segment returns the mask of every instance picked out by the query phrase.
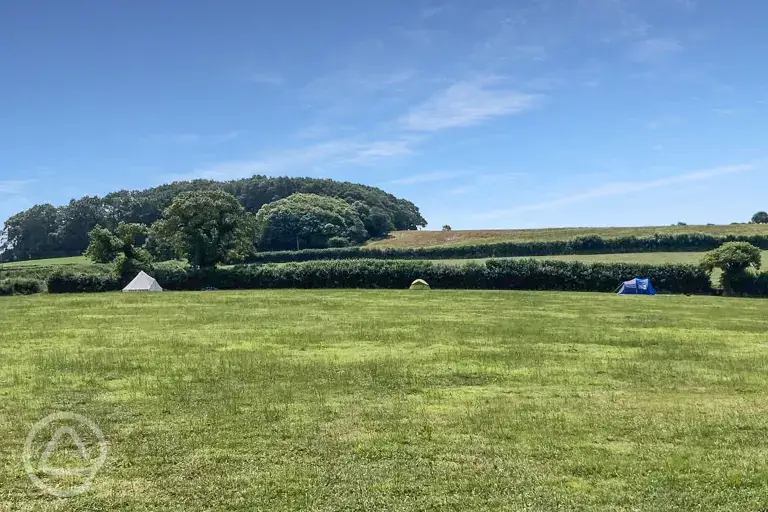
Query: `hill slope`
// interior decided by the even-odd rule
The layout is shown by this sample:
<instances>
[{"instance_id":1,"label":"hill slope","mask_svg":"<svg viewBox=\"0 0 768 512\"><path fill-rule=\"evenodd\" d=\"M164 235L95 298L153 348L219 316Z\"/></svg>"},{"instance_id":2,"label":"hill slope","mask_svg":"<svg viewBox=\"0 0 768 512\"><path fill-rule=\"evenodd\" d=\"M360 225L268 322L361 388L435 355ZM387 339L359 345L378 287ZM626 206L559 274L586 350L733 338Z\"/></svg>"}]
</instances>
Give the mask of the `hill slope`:
<instances>
[{"instance_id":1,"label":"hill slope","mask_svg":"<svg viewBox=\"0 0 768 512\"><path fill-rule=\"evenodd\" d=\"M366 247L378 248L391 247L422 247L448 245L459 245L480 244L511 241L543 241L566 240L579 236L592 235L599 235L607 238L625 236L648 236L657 233L695 233L700 232L716 235L739 234L743 235L758 234L768 234L768 224L735 224L731 225L702 225L594 228L587 227L513 230L476 230L436 231L423 230L419 231L393 231L388 238L367 243Z\"/></svg>"}]
</instances>

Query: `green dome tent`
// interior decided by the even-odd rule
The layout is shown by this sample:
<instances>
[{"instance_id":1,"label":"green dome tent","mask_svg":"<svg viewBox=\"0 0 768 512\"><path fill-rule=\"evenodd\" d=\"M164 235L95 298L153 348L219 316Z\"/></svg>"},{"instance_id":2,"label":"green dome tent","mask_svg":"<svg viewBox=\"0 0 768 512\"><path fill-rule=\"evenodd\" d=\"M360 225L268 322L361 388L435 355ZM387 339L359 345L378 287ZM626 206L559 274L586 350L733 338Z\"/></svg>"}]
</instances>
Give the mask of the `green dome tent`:
<instances>
[{"instance_id":1,"label":"green dome tent","mask_svg":"<svg viewBox=\"0 0 768 512\"><path fill-rule=\"evenodd\" d=\"M410 286L410 290L429 290L430 288L429 284L425 281L421 279L416 279Z\"/></svg>"}]
</instances>

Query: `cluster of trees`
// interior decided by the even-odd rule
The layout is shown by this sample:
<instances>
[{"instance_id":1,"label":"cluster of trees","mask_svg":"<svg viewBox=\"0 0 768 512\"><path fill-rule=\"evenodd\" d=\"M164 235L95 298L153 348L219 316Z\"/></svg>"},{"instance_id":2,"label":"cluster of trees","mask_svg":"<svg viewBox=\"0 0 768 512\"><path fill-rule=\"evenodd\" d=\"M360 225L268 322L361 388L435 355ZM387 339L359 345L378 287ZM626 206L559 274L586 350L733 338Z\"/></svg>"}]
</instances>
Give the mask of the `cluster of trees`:
<instances>
[{"instance_id":1,"label":"cluster of trees","mask_svg":"<svg viewBox=\"0 0 768 512\"><path fill-rule=\"evenodd\" d=\"M19 260L49 258L83 254L90 242L89 234L97 225L112 232L121 224L138 224L149 228L162 218L164 213L178 197L185 193L219 191L232 195L245 212L255 214L264 206L297 194L308 194L341 200L353 210L362 224L362 230L356 224L351 232L347 227L327 238L344 238L350 243L357 243L366 239L386 236L392 230L412 230L425 226L426 222L415 205L409 201L398 198L375 187L324 179L255 176L247 179L224 182L201 180L178 182L141 191L122 191L111 193L103 197L87 196L60 207L48 204L37 205L8 219L0 235L0 255L6 260ZM300 248L321 246L325 237L315 238L309 234L298 234ZM273 249L282 248L282 235L276 235ZM155 248L159 252L162 248L155 244L146 248ZM282 211L289 207L283 205L276 209ZM330 209L339 213L339 205ZM345 212L342 217L352 221ZM295 236L291 247L296 248Z\"/></svg>"},{"instance_id":2,"label":"cluster of trees","mask_svg":"<svg viewBox=\"0 0 768 512\"><path fill-rule=\"evenodd\" d=\"M768 224L768 212L762 211L761 211L754 214L751 220L751 223L760 224Z\"/></svg>"},{"instance_id":3,"label":"cluster of trees","mask_svg":"<svg viewBox=\"0 0 768 512\"><path fill-rule=\"evenodd\" d=\"M271 251L277 249L343 247L361 242L370 236L363 221L372 217L369 206L359 200L351 204L342 199L312 194L298 193L262 206L256 214L246 211L235 196L222 190L213 189L182 193L166 208L159 219L149 227L142 224L120 222L114 230L97 225L89 232L89 244L84 254L97 263L116 263L118 273L124 275L150 269L153 261L177 258L186 260L194 267L212 267L220 263L239 263L251 257L256 250ZM382 214L379 220L388 228L389 218Z\"/></svg>"}]
</instances>

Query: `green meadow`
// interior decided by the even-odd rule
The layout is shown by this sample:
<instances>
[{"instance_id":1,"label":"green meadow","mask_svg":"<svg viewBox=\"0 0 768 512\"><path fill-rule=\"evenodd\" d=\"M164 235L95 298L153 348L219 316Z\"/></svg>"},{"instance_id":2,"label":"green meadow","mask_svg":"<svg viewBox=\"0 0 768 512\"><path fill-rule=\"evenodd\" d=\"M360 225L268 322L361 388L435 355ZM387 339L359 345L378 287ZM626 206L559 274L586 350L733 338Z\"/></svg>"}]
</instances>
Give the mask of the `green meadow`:
<instances>
[{"instance_id":1,"label":"green meadow","mask_svg":"<svg viewBox=\"0 0 768 512\"><path fill-rule=\"evenodd\" d=\"M619 297L615 295L544 292L387 291L307 290L142 294L50 295L0 298L0 510L275 510L447 510L576 511L759 510L768 508L768 301L700 296ZM89 492L67 499L49 497L31 484L20 459L26 436L34 423L55 411L71 411L91 419L101 428L110 448Z\"/></svg>"},{"instance_id":2,"label":"green meadow","mask_svg":"<svg viewBox=\"0 0 768 512\"><path fill-rule=\"evenodd\" d=\"M34 266L65 265L86 265L92 262L84 256L75 256L71 257L67 257L19 261L4 263L0 264L0 267L14 268Z\"/></svg>"}]
</instances>

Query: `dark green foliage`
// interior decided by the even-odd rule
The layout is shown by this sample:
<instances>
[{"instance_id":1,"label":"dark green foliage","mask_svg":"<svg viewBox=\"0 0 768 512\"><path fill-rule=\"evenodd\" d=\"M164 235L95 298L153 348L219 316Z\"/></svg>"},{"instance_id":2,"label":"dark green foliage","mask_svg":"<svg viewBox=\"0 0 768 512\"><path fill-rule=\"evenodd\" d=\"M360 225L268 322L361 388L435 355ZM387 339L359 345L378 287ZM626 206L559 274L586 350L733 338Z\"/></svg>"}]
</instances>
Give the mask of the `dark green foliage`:
<instances>
[{"instance_id":1,"label":"dark green foliage","mask_svg":"<svg viewBox=\"0 0 768 512\"><path fill-rule=\"evenodd\" d=\"M140 246L146 239L149 228L137 223L125 223L121 222L113 232L98 225L89 234L90 243L84 255L98 263L113 263L116 273L122 277L124 281L132 279L140 271L151 271L153 258L147 250Z\"/></svg>"},{"instance_id":2,"label":"dark green foliage","mask_svg":"<svg viewBox=\"0 0 768 512\"><path fill-rule=\"evenodd\" d=\"M150 261L150 254L140 246L145 242L149 230L146 226L136 223L126 223L120 222L113 232L97 224L89 234L89 245L84 255L96 263L111 263L120 255L127 259L137 259L143 261Z\"/></svg>"},{"instance_id":3,"label":"dark green foliage","mask_svg":"<svg viewBox=\"0 0 768 512\"><path fill-rule=\"evenodd\" d=\"M134 257L129 258L125 255L119 255L114 264L114 270L117 275L121 276L123 282L130 282L141 270L151 274L153 267L152 259L148 252L141 248L135 250Z\"/></svg>"},{"instance_id":4,"label":"dark green foliage","mask_svg":"<svg viewBox=\"0 0 768 512\"><path fill-rule=\"evenodd\" d=\"M122 191L111 193L103 197L84 197L57 208L49 204L35 206L8 219L0 236L5 242L0 248L5 260L26 260L81 255L89 244L88 235L97 224L113 231L121 223L138 223L148 227L159 220L163 212L181 193L194 191L221 190L233 194L248 212L255 213L264 205L297 193L307 193L339 198L351 204L358 203L364 207L360 216L370 237L382 237L393 229L404 230L415 229L426 224L417 207L411 202L397 198L377 188L345 182L307 178L272 178L264 176L253 176L252 178L226 182L199 180L173 183L141 191ZM151 248L160 260L168 258L167 247L155 243ZM166 249L164 256L158 254Z\"/></svg>"},{"instance_id":5,"label":"dark green foliage","mask_svg":"<svg viewBox=\"0 0 768 512\"><path fill-rule=\"evenodd\" d=\"M724 244L720 247L706 254L701 262L701 266L705 271L710 272L717 267L723 271L720 280L724 290L729 294L732 290L732 282L741 279L746 278L750 276L749 269L759 270L761 263L761 252L759 248L746 242L729 242Z\"/></svg>"},{"instance_id":6,"label":"dark green foliage","mask_svg":"<svg viewBox=\"0 0 768 512\"><path fill-rule=\"evenodd\" d=\"M735 276L729 281L730 293L740 295L759 297L768 297L768 272L756 274L749 272L744 272Z\"/></svg>"},{"instance_id":7,"label":"dark green foliage","mask_svg":"<svg viewBox=\"0 0 768 512\"><path fill-rule=\"evenodd\" d=\"M82 254L89 244L89 234L94 227L105 222L105 206L101 198L93 196L87 196L77 200L72 199L67 206L57 210L57 218L58 228L55 235L57 244L62 251L75 254Z\"/></svg>"},{"instance_id":8,"label":"dark green foliage","mask_svg":"<svg viewBox=\"0 0 768 512\"><path fill-rule=\"evenodd\" d=\"M13 258L23 260L41 258L69 256L80 254L67 254L56 237L58 225L58 210L50 204L35 205L26 211L18 213L6 221L4 231L8 248L0 244L0 251L6 260ZM0 232L0 239L2 239L2 232Z\"/></svg>"},{"instance_id":9,"label":"dark green foliage","mask_svg":"<svg viewBox=\"0 0 768 512\"><path fill-rule=\"evenodd\" d=\"M44 291L44 286L41 281L34 279L17 277L17 278L4 279L0 280L0 296L21 295L28 295L40 293Z\"/></svg>"},{"instance_id":10,"label":"dark green foliage","mask_svg":"<svg viewBox=\"0 0 768 512\"><path fill-rule=\"evenodd\" d=\"M96 263L109 263L113 261L117 258L122 242L109 230L97 224L89 234L89 244L84 254L87 258Z\"/></svg>"},{"instance_id":11,"label":"dark green foliage","mask_svg":"<svg viewBox=\"0 0 768 512\"><path fill-rule=\"evenodd\" d=\"M349 240L342 237L336 236L328 239L328 247L333 248L341 248L346 247L350 245Z\"/></svg>"},{"instance_id":12,"label":"dark green foliage","mask_svg":"<svg viewBox=\"0 0 768 512\"><path fill-rule=\"evenodd\" d=\"M122 288L122 283L120 277L112 273L107 273L98 275L75 272L63 270L54 273L47 279L47 285L49 293L71 293L118 291Z\"/></svg>"},{"instance_id":13,"label":"dark green foliage","mask_svg":"<svg viewBox=\"0 0 768 512\"><path fill-rule=\"evenodd\" d=\"M252 215L246 212L233 195L221 190L209 190L197 192L186 192L176 197L171 205L163 212L163 218L154 224L152 230L152 238L174 249L176 256L187 259L193 266L204 267L214 266L219 263L232 263L241 261L252 254L255 231L255 223Z\"/></svg>"},{"instance_id":14,"label":"dark green foliage","mask_svg":"<svg viewBox=\"0 0 768 512\"><path fill-rule=\"evenodd\" d=\"M297 288L382 288L405 289L417 278L425 279L434 289L561 290L611 292L623 281L639 276L650 278L659 292L672 293L706 293L710 291L710 281L707 273L694 265L652 265L613 263L587 263L524 259L520 260L490 260L484 263L470 263L463 265L443 265L425 261L390 261L370 260L324 261L275 265L242 265L229 268L156 268L154 274L160 285L169 290L198 290L208 287L223 289ZM89 281L84 276L70 275L75 284L65 285L66 277L56 276L58 280L54 285L49 280L49 290L53 293L63 291L82 291ZM92 284L99 289L86 291L104 291L104 282L94 279Z\"/></svg>"},{"instance_id":15,"label":"dark green foliage","mask_svg":"<svg viewBox=\"0 0 768 512\"><path fill-rule=\"evenodd\" d=\"M759 269L761 265L761 252L759 248L747 242L729 242L705 255L700 265L710 272L715 268L720 268L725 273L733 273L742 272L751 267Z\"/></svg>"},{"instance_id":16,"label":"dark green foliage","mask_svg":"<svg viewBox=\"0 0 768 512\"><path fill-rule=\"evenodd\" d=\"M154 269L159 270L165 271L172 270L187 270L190 266L187 261L175 260L170 260L157 263L153 265Z\"/></svg>"},{"instance_id":17,"label":"dark green foliage","mask_svg":"<svg viewBox=\"0 0 768 512\"><path fill-rule=\"evenodd\" d=\"M763 211L759 211L761 212L758 212L752 217L751 222L754 223L764 224L768 223L768 212Z\"/></svg>"},{"instance_id":18,"label":"dark green foliage","mask_svg":"<svg viewBox=\"0 0 768 512\"><path fill-rule=\"evenodd\" d=\"M295 194L289 197L266 205L260 209L256 217L257 231L257 247L261 250L285 250L298 248L328 248L330 238L340 238L346 241L345 245L363 242L368 236L367 232L357 210L341 199L311 194Z\"/></svg>"},{"instance_id":19,"label":"dark green foliage","mask_svg":"<svg viewBox=\"0 0 768 512\"><path fill-rule=\"evenodd\" d=\"M320 260L351 259L459 259L580 254L602 254L644 252L693 252L711 250L731 241L745 241L764 249L768 249L768 235L735 235L719 236L702 233L691 234L658 234L646 237L636 237L604 238L597 235L587 236L561 241L505 242L487 244L414 248L385 248L381 249L356 247L333 249L312 249L297 251L259 252L247 261L254 263L298 262Z\"/></svg>"}]
</instances>

